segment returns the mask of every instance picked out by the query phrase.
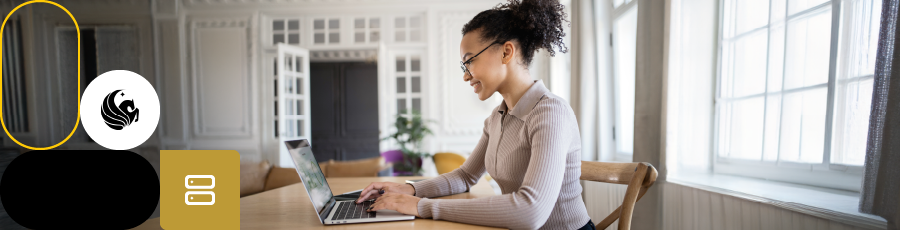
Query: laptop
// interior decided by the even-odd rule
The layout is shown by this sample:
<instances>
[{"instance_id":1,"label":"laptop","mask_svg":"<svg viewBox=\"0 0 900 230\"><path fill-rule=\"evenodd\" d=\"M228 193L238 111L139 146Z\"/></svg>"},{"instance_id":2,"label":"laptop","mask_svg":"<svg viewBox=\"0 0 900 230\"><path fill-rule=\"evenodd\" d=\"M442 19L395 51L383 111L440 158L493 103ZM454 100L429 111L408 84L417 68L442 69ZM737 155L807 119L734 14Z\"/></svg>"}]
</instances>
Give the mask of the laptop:
<instances>
[{"instance_id":1,"label":"laptop","mask_svg":"<svg viewBox=\"0 0 900 230\"><path fill-rule=\"evenodd\" d=\"M299 140L285 141L291 157L295 165L296 169L316 211L322 224L326 225L360 223L407 220L413 220L416 216L407 215L391 210L381 210L374 212L367 212L366 210L375 201L368 201L358 204L354 200L348 201L336 201L329 186L312 153L309 141L305 139Z\"/></svg>"}]
</instances>

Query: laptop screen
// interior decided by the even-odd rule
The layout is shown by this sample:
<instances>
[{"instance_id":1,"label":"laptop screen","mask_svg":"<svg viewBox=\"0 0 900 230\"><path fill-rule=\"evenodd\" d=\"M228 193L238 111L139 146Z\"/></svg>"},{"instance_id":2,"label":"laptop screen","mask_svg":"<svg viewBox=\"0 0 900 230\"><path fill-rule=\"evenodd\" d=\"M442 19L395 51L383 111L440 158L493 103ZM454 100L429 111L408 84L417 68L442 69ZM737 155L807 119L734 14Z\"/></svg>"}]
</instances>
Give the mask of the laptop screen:
<instances>
[{"instance_id":1,"label":"laptop screen","mask_svg":"<svg viewBox=\"0 0 900 230\"><path fill-rule=\"evenodd\" d=\"M309 142L305 139L285 142L300 177L309 195L317 213L321 213L324 207L333 197L332 191L327 183L323 174L319 166L312 153Z\"/></svg>"}]
</instances>

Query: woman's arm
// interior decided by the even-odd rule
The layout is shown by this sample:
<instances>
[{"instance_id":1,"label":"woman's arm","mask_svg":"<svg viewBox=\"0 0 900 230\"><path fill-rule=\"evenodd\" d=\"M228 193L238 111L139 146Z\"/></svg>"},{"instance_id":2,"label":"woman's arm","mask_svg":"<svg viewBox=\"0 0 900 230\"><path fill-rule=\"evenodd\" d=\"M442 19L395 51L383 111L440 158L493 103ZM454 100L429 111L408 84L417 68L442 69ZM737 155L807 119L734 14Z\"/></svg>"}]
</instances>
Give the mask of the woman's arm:
<instances>
[{"instance_id":1,"label":"woman's arm","mask_svg":"<svg viewBox=\"0 0 900 230\"><path fill-rule=\"evenodd\" d=\"M483 134L481 138L473 151L460 168L431 179L417 182L412 184L415 190L415 196L420 197L436 197L450 195L465 192L475 185L486 170L484 163L484 157L489 140L489 136L487 131L490 124L491 115L485 121L485 125L483 130Z\"/></svg>"},{"instance_id":2,"label":"woman's arm","mask_svg":"<svg viewBox=\"0 0 900 230\"><path fill-rule=\"evenodd\" d=\"M418 202L417 209L419 216L423 217L490 226L503 227L514 229L536 229L542 226L548 219L558 198L562 185L566 168L566 161L567 153L574 138L580 138L572 135L578 132L574 115L566 105L561 103L549 103L545 102L536 106L533 114L527 123L530 132L531 154L522 185L516 192L504 195L475 199L445 199L439 200L423 199Z\"/></svg>"}]
</instances>

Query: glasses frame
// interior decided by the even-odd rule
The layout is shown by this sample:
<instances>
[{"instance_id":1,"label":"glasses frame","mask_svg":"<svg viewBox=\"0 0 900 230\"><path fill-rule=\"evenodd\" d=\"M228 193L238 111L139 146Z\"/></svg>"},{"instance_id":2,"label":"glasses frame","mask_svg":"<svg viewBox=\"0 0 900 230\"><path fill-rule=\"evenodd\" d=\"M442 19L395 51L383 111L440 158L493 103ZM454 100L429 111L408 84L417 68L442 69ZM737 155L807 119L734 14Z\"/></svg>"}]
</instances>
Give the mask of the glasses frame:
<instances>
[{"instance_id":1,"label":"glasses frame","mask_svg":"<svg viewBox=\"0 0 900 230\"><path fill-rule=\"evenodd\" d=\"M471 63L475 57L476 57L485 51L492 46L496 44L504 44L501 42L497 41L489 45L475 55L469 58L468 60L464 61L460 61L461 67L461 68L465 74L468 74L469 76L473 76L466 66L466 65Z\"/></svg>"}]
</instances>

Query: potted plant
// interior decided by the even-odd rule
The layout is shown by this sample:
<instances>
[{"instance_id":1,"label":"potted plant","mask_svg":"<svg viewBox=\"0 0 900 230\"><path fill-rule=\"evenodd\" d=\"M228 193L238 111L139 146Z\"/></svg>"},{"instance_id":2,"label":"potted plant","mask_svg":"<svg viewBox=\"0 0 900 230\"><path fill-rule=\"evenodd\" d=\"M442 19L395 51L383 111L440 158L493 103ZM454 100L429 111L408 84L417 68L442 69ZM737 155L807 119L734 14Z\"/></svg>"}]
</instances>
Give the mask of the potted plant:
<instances>
[{"instance_id":1,"label":"potted plant","mask_svg":"<svg viewBox=\"0 0 900 230\"><path fill-rule=\"evenodd\" d=\"M431 130L427 127L427 122L434 122L423 120L420 112L414 109L409 117L402 115L407 113L404 111L397 115L394 125L397 131L381 140L392 139L398 143L403 154L403 159L399 162L395 162L393 167L396 174L412 176L421 175L423 171L421 167L423 158L431 157L431 154L420 151L421 143L427 135L433 134Z\"/></svg>"}]
</instances>

